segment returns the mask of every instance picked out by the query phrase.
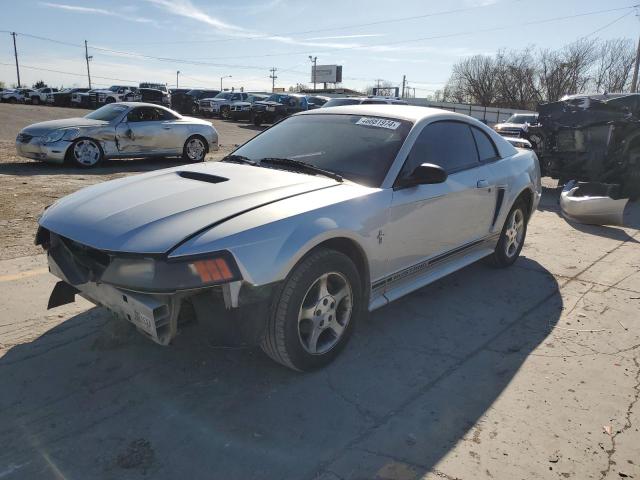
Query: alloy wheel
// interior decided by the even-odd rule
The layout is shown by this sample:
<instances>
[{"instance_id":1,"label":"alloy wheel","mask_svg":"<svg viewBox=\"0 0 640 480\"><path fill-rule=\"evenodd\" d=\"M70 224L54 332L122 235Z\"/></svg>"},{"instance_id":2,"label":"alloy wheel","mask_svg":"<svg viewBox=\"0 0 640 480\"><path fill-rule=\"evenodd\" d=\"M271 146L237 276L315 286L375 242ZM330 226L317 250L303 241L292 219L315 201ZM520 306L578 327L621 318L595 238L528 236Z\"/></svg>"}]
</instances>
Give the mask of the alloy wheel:
<instances>
[{"instance_id":1,"label":"alloy wheel","mask_svg":"<svg viewBox=\"0 0 640 480\"><path fill-rule=\"evenodd\" d=\"M338 344L352 316L353 296L351 285L345 276L337 272L330 272L322 275L314 281L306 293L298 314L298 335L302 346L308 353L316 355L326 353Z\"/></svg>"},{"instance_id":2,"label":"alloy wheel","mask_svg":"<svg viewBox=\"0 0 640 480\"><path fill-rule=\"evenodd\" d=\"M505 255L510 258L516 254L523 240L524 234L524 214L522 210L517 207L512 213L508 223L508 226L505 232L506 239L505 244Z\"/></svg>"}]
</instances>

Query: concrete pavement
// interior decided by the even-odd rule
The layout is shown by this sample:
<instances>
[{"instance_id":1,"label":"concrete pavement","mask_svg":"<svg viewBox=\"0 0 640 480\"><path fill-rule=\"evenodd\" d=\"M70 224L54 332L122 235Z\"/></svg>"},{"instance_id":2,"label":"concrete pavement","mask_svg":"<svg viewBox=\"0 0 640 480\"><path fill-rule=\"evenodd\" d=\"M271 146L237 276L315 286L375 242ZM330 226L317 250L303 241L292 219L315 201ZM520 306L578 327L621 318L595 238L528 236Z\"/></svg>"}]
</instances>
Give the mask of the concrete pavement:
<instances>
[{"instance_id":1,"label":"concrete pavement","mask_svg":"<svg viewBox=\"0 0 640 480\"><path fill-rule=\"evenodd\" d=\"M195 326L186 327L173 346L164 349L142 338L132 327L84 301L46 312L46 300L55 280L47 274L43 256L0 261L0 479L40 478L153 479L195 478L256 479L455 479L640 478L640 237L637 228L571 226L558 215L553 191L547 191L540 211L533 217L522 259L511 269L495 270L479 262L376 312L359 325L349 346L331 367L309 374L297 374L272 363L257 349L220 349Z\"/></svg>"}]
</instances>

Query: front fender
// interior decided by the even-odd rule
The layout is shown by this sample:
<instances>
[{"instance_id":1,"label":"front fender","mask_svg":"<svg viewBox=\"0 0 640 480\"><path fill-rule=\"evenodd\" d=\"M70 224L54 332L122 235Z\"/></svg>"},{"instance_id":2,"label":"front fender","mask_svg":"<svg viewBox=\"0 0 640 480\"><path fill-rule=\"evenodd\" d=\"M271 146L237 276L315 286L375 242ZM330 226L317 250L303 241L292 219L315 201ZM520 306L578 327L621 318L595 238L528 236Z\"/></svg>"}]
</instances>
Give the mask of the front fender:
<instances>
[{"instance_id":1,"label":"front fender","mask_svg":"<svg viewBox=\"0 0 640 480\"><path fill-rule=\"evenodd\" d=\"M357 187L342 186L335 189L322 190L306 194L304 200L298 196L259 208L223 223L185 243L170 254L172 258L225 250L231 252L245 281L256 286L268 284L285 279L295 264L317 245L334 238L348 239L357 245L365 255L371 276L379 275L384 266L384 250L377 237L380 230L386 222L391 195L389 191ZM317 207L309 209L309 204Z\"/></svg>"}]
</instances>

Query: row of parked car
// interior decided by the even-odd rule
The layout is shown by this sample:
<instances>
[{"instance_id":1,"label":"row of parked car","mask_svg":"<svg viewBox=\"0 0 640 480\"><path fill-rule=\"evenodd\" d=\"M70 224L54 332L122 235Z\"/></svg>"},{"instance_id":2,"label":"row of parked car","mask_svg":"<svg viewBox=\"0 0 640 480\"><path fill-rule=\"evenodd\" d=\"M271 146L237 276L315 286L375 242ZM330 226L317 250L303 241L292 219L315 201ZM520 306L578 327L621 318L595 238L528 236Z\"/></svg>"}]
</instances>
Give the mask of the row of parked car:
<instances>
[{"instance_id":1,"label":"row of parked car","mask_svg":"<svg viewBox=\"0 0 640 480\"><path fill-rule=\"evenodd\" d=\"M137 87L133 86L115 85L105 89L71 88L59 90L54 88L46 87L35 90L27 89L13 89L0 92L0 98L3 102L18 103L47 104L57 106L95 109L107 104L126 101L152 103L168 107L183 114L211 117L217 116L226 120L247 120L258 126L268 123L274 123L285 117L295 113L327 106L362 104L407 104L396 98L370 97L354 97L332 98L324 96L304 94L226 91L203 89L168 89L166 85L155 83L142 83Z\"/></svg>"}]
</instances>

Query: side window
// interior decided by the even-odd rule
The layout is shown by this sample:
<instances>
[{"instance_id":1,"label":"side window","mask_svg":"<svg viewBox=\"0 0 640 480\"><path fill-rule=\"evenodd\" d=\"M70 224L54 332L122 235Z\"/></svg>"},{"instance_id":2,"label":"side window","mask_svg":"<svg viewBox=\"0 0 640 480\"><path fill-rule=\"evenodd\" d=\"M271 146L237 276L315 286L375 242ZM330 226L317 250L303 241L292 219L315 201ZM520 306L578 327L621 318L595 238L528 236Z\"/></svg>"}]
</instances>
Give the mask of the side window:
<instances>
[{"instance_id":1,"label":"side window","mask_svg":"<svg viewBox=\"0 0 640 480\"><path fill-rule=\"evenodd\" d=\"M486 133L475 127L471 127L471 130L475 139L479 155L480 162L490 162L498 159L499 155L495 146L493 142Z\"/></svg>"},{"instance_id":2,"label":"side window","mask_svg":"<svg viewBox=\"0 0 640 480\"><path fill-rule=\"evenodd\" d=\"M128 115L126 119L130 122L137 122L156 121L160 119L158 113L158 109L150 107L141 107L133 109Z\"/></svg>"},{"instance_id":3,"label":"side window","mask_svg":"<svg viewBox=\"0 0 640 480\"><path fill-rule=\"evenodd\" d=\"M178 117L176 117L174 115L167 111L160 108L155 108L156 115L158 120L166 121L167 120L174 120Z\"/></svg>"},{"instance_id":4,"label":"side window","mask_svg":"<svg viewBox=\"0 0 640 480\"><path fill-rule=\"evenodd\" d=\"M462 122L440 121L426 126L419 135L406 161L401 173L402 177L408 175L419 165L423 163L431 163L440 166L449 174L479 165L478 156L474 139L468 125Z\"/></svg>"}]
</instances>

